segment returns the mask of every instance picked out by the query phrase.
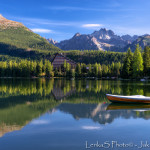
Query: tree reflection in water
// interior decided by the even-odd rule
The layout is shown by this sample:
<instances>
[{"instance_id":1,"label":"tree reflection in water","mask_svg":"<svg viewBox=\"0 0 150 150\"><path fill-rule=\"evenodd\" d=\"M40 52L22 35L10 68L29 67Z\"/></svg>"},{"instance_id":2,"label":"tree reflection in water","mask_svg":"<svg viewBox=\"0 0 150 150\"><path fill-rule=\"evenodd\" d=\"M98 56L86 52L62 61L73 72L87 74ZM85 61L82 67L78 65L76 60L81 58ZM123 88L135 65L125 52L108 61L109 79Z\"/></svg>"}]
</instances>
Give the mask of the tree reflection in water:
<instances>
[{"instance_id":1,"label":"tree reflection in water","mask_svg":"<svg viewBox=\"0 0 150 150\"><path fill-rule=\"evenodd\" d=\"M150 113L149 108L143 108L147 111L139 111L140 109L143 110L142 106L138 111L135 106L135 108L131 108L109 109L110 107L106 98L106 93L118 94L129 95L137 95L141 94L146 96L150 96L149 90L149 84L135 81L134 82L128 81L121 81L99 80L77 80L55 79L31 79L33 80L25 79L1 79L0 82L0 136L2 136L6 133L15 130L19 130L33 119L38 117L48 111L51 113L55 110L55 111L59 110L62 112L71 114L75 119L89 118L94 121L104 125L108 123L112 123L115 118L121 117L126 118L131 118L129 117L138 118L150 119ZM106 102L106 104L103 103Z\"/></svg>"}]
</instances>

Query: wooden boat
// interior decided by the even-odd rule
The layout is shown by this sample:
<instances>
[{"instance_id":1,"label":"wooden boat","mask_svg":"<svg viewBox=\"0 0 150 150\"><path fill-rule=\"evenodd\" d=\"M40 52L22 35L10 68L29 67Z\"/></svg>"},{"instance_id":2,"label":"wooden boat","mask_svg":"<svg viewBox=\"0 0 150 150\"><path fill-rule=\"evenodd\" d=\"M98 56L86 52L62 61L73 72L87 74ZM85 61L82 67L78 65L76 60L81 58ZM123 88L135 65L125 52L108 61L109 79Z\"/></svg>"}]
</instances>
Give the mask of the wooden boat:
<instances>
[{"instance_id":1,"label":"wooden boat","mask_svg":"<svg viewBox=\"0 0 150 150\"><path fill-rule=\"evenodd\" d=\"M112 102L114 102L121 103L119 102L126 103L137 103L141 104L142 103L146 103L144 104L149 103L150 105L150 97L148 97L140 95L134 95L130 96L116 95L106 94L107 99Z\"/></svg>"}]
</instances>

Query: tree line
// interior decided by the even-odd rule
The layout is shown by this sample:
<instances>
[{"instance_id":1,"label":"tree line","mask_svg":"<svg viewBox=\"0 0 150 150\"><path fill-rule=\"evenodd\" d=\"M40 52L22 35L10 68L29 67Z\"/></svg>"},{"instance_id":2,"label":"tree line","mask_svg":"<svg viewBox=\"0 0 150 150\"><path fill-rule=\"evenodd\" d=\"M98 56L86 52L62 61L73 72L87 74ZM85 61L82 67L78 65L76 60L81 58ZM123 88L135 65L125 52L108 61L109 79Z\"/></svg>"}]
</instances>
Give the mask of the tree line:
<instances>
[{"instance_id":1,"label":"tree line","mask_svg":"<svg viewBox=\"0 0 150 150\"><path fill-rule=\"evenodd\" d=\"M139 45L138 43L134 52L135 53L132 53L130 47L127 51L127 52L124 62L121 75L122 78L137 78L146 77L150 76L150 47L145 47L143 52L142 49Z\"/></svg>"},{"instance_id":2,"label":"tree line","mask_svg":"<svg viewBox=\"0 0 150 150\"><path fill-rule=\"evenodd\" d=\"M123 52L118 52L106 51L90 50L78 51L80 50L71 50L69 51L63 51L64 54L68 57L76 62L88 64L90 63L91 64L99 63L101 64L105 64L107 65L112 63L113 62L118 62L123 63L123 61L125 57L125 53Z\"/></svg>"},{"instance_id":3,"label":"tree line","mask_svg":"<svg viewBox=\"0 0 150 150\"><path fill-rule=\"evenodd\" d=\"M18 60L0 61L0 77L70 77L68 78L77 77L77 78L84 77L95 77L100 78L104 77L106 78L111 77L120 78L118 77L125 78L140 78L144 76L149 76L150 74L150 48L146 46L143 52L141 48L138 44L135 49L134 53L132 53L130 48L128 49L126 54L125 55L124 60L115 62L115 60L110 63L102 63L102 64L97 62L93 64L78 63L75 68L71 67L71 65L65 61L63 65L62 65L58 68L53 68L53 66L49 60L43 59L39 61L33 60L22 59Z\"/></svg>"},{"instance_id":4,"label":"tree line","mask_svg":"<svg viewBox=\"0 0 150 150\"><path fill-rule=\"evenodd\" d=\"M120 62L116 63L112 62L112 64L108 65L103 64L101 65L100 63L90 64L87 65L83 63L78 63L76 66L76 68L72 68L70 64L65 61L64 60L64 64L58 68L53 69L53 66L49 60L34 61L28 60L24 59L26 60L22 60L16 61L17 60L4 61L0 61L0 77L71 77L97 77L101 78L103 76L114 76L119 77L120 75L121 64Z\"/></svg>"},{"instance_id":5,"label":"tree line","mask_svg":"<svg viewBox=\"0 0 150 150\"><path fill-rule=\"evenodd\" d=\"M53 67L50 61L46 60L42 61L44 60L38 61L33 61L25 59L23 60L15 61L17 60L11 61L13 60L7 61L0 61L0 76L3 77L40 77L38 76L52 77L54 76Z\"/></svg>"}]
</instances>

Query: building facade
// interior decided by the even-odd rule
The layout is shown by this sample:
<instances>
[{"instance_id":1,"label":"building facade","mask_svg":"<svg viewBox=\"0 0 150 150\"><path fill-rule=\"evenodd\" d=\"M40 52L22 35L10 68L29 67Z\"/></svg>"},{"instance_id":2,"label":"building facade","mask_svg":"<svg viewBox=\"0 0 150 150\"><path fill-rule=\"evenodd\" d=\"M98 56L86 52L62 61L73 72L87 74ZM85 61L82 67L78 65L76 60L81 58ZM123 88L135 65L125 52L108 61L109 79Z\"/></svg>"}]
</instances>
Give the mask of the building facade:
<instances>
[{"instance_id":1,"label":"building facade","mask_svg":"<svg viewBox=\"0 0 150 150\"><path fill-rule=\"evenodd\" d=\"M75 68L76 66L76 62L75 62L67 57L60 53L56 53L52 61L52 64L54 69L57 68L61 67L63 65L65 60L66 60L66 63L69 63L71 66L71 68Z\"/></svg>"}]
</instances>

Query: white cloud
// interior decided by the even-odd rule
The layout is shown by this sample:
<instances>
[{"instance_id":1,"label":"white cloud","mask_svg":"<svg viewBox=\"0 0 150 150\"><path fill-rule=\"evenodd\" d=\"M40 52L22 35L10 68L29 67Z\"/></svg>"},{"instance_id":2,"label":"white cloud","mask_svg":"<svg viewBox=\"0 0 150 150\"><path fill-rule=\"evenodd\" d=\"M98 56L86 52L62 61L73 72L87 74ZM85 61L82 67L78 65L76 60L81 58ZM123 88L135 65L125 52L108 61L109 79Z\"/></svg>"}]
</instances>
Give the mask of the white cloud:
<instances>
[{"instance_id":1,"label":"white cloud","mask_svg":"<svg viewBox=\"0 0 150 150\"><path fill-rule=\"evenodd\" d=\"M125 9L117 9L113 8L120 5L119 4L115 4L111 9L111 7L105 8L91 8L79 7L65 6L50 6L46 7L48 6L44 7L45 8L50 10L61 11L98 11L102 12L100 11L105 12L111 12L116 11L114 12L118 11L116 12L121 11L133 11L137 9L127 9L129 8Z\"/></svg>"},{"instance_id":2,"label":"white cloud","mask_svg":"<svg viewBox=\"0 0 150 150\"><path fill-rule=\"evenodd\" d=\"M101 130L102 128L103 127L95 126L82 126L82 129L89 130Z\"/></svg>"},{"instance_id":3,"label":"white cloud","mask_svg":"<svg viewBox=\"0 0 150 150\"><path fill-rule=\"evenodd\" d=\"M44 25L52 27L53 25L53 27L60 26L64 26L79 27L89 28L92 29L92 28L95 29L96 27L100 27L104 25L100 24L87 24L84 22L66 21L56 21L47 19L35 18L18 17L12 17L11 15L10 19L18 21L28 25L32 26L34 27L30 30L33 30L34 32L40 31L42 30L37 30L38 29L40 28L36 28L37 24L39 26ZM37 32L40 33L44 33L42 32ZM37 31L34 31L34 30L37 29L35 30ZM49 30L48 32L50 32Z\"/></svg>"},{"instance_id":4,"label":"white cloud","mask_svg":"<svg viewBox=\"0 0 150 150\"><path fill-rule=\"evenodd\" d=\"M61 21L55 21L47 19L38 18L34 18L20 17L12 17L11 15L10 19L13 20L17 21L30 25L34 26L35 25L44 25L59 26L74 26L78 23L76 22Z\"/></svg>"},{"instance_id":5,"label":"white cloud","mask_svg":"<svg viewBox=\"0 0 150 150\"><path fill-rule=\"evenodd\" d=\"M100 27L104 26L101 24L83 24L82 27L87 28L91 28Z\"/></svg>"},{"instance_id":6,"label":"white cloud","mask_svg":"<svg viewBox=\"0 0 150 150\"><path fill-rule=\"evenodd\" d=\"M85 8L80 7L76 7L66 6L55 6L57 7L54 6L52 7L45 7L52 10L63 10L67 11L70 10L68 11L73 10L90 10Z\"/></svg>"},{"instance_id":7,"label":"white cloud","mask_svg":"<svg viewBox=\"0 0 150 150\"><path fill-rule=\"evenodd\" d=\"M58 10L71 11L81 11L79 10L84 11L100 11L100 9L90 8L79 7L65 6L51 6L53 7L49 6L51 7L44 7L51 10Z\"/></svg>"},{"instance_id":8,"label":"white cloud","mask_svg":"<svg viewBox=\"0 0 150 150\"><path fill-rule=\"evenodd\" d=\"M30 29L34 32L39 33L52 33L54 31L47 29L35 28Z\"/></svg>"},{"instance_id":9,"label":"white cloud","mask_svg":"<svg viewBox=\"0 0 150 150\"><path fill-rule=\"evenodd\" d=\"M32 123L30 124L36 125L49 124L50 122L46 120L34 120L30 122Z\"/></svg>"}]
</instances>

